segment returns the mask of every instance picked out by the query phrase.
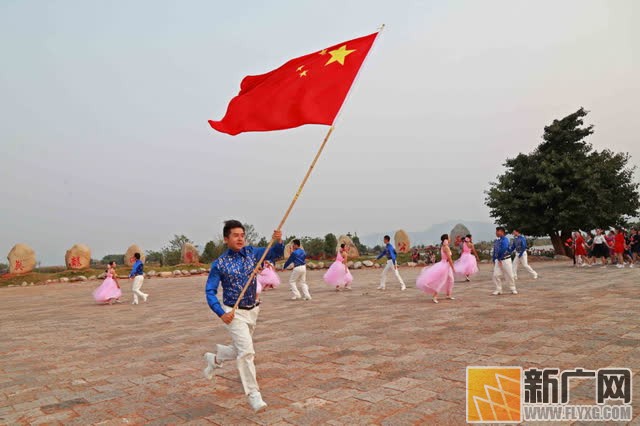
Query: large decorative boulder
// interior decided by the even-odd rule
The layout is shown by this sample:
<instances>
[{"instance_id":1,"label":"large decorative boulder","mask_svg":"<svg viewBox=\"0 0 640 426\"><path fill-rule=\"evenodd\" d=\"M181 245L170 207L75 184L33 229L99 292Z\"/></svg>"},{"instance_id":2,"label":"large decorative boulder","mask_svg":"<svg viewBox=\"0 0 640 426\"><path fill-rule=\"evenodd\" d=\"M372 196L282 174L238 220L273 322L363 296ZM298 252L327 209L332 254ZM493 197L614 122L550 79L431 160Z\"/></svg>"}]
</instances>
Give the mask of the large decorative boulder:
<instances>
[{"instance_id":1,"label":"large decorative boulder","mask_svg":"<svg viewBox=\"0 0 640 426\"><path fill-rule=\"evenodd\" d=\"M463 238L470 233L469 229L465 226L461 224L456 224L449 234L449 240L451 245L453 245L453 243L456 239L457 236L463 237Z\"/></svg>"},{"instance_id":2,"label":"large decorative boulder","mask_svg":"<svg viewBox=\"0 0 640 426\"><path fill-rule=\"evenodd\" d=\"M360 256L360 254L357 248L350 237L345 235L341 235L338 239L338 244L336 248L336 254L339 249L342 243L346 244L347 254L348 254L348 258L352 259L356 258Z\"/></svg>"},{"instance_id":3,"label":"large decorative boulder","mask_svg":"<svg viewBox=\"0 0 640 426\"><path fill-rule=\"evenodd\" d=\"M181 254L181 262L184 264L195 264L199 263L199 254L195 246L189 243L185 243L182 247Z\"/></svg>"},{"instance_id":4,"label":"large decorative boulder","mask_svg":"<svg viewBox=\"0 0 640 426\"><path fill-rule=\"evenodd\" d=\"M36 264L36 259L34 250L30 247L28 245L19 243L14 246L10 251L7 256L9 263L9 274L23 274L32 272Z\"/></svg>"},{"instance_id":5,"label":"large decorative boulder","mask_svg":"<svg viewBox=\"0 0 640 426\"><path fill-rule=\"evenodd\" d=\"M65 258L65 263L67 268L77 270L90 268L91 260L91 252L90 248L86 245L82 244L74 244L70 249L66 251Z\"/></svg>"},{"instance_id":6,"label":"large decorative boulder","mask_svg":"<svg viewBox=\"0 0 640 426\"><path fill-rule=\"evenodd\" d=\"M284 258L287 260L293 251L293 242L289 242L285 247L284 254ZM304 248L302 245L301 248Z\"/></svg>"},{"instance_id":7,"label":"large decorative boulder","mask_svg":"<svg viewBox=\"0 0 640 426\"><path fill-rule=\"evenodd\" d=\"M141 257L141 260L144 264L146 257L143 250L138 245L134 244L132 244L127 250L124 257L124 262L126 266L132 266L135 262L136 261L135 257L135 253L140 253Z\"/></svg>"},{"instance_id":8,"label":"large decorative boulder","mask_svg":"<svg viewBox=\"0 0 640 426\"><path fill-rule=\"evenodd\" d=\"M411 246L409 236L405 231L401 229L396 232L394 238L395 248L398 253L409 253Z\"/></svg>"}]
</instances>

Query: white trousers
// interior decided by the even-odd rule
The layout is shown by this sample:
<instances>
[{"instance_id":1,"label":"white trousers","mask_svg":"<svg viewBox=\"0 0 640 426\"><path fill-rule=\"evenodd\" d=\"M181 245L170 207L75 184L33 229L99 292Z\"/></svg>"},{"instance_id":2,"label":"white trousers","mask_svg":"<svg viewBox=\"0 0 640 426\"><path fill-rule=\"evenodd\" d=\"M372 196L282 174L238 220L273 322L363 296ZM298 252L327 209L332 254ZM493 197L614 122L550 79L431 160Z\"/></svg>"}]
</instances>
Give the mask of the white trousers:
<instances>
[{"instance_id":1,"label":"white trousers","mask_svg":"<svg viewBox=\"0 0 640 426\"><path fill-rule=\"evenodd\" d=\"M511 291L516 290L515 281L513 275L513 270L511 258L507 258L501 262L497 261L494 264L493 281L494 282L496 291L502 292L503 284L502 286L504 280Z\"/></svg>"},{"instance_id":2,"label":"white trousers","mask_svg":"<svg viewBox=\"0 0 640 426\"><path fill-rule=\"evenodd\" d=\"M381 289L386 287L386 281L388 272L391 270L394 272L395 276L399 282L402 286L406 286L403 280L395 266L394 262L390 259L389 259L384 269L383 270L381 277L380 285Z\"/></svg>"},{"instance_id":3,"label":"white trousers","mask_svg":"<svg viewBox=\"0 0 640 426\"><path fill-rule=\"evenodd\" d=\"M259 392L254 361L255 354L252 337L255 329L260 307L256 307L251 310L246 310L236 309L234 318L230 324L225 324L225 328L229 331L232 339L231 346L217 344L216 362L221 363L225 361L236 360L238 369L245 394L248 395L255 392ZM232 308L224 305L225 312L230 312Z\"/></svg>"},{"instance_id":4,"label":"white trousers","mask_svg":"<svg viewBox=\"0 0 640 426\"><path fill-rule=\"evenodd\" d=\"M142 286L144 281L144 276L142 275L138 275L134 277L134 280L132 286L133 298L133 302L137 304L138 302L138 297L142 297L144 301L148 295L142 292L141 289Z\"/></svg>"},{"instance_id":5,"label":"white trousers","mask_svg":"<svg viewBox=\"0 0 640 426\"><path fill-rule=\"evenodd\" d=\"M294 297L299 298L301 297L301 293L298 289L297 284L301 284L300 285L302 292L302 296L306 298L311 298L309 291L309 288L306 282L306 265L300 265L302 266L295 267L292 272L289 281L291 291Z\"/></svg>"},{"instance_id":6,"label":"white trousers","mask_svg":"<svg viewBox=\"0 0 640 426\"><path fill-rule=\"evenodd\" d=\"M516 280L518 276L518 268L519 264L522 264L522 267L528 272L535 278L538 276L537 272L531 268L528 262L527 252L526 251L522 253L522 256L518 256L516 252L516 256L513 262L513 276Z\"/></svg>"}]
</instances>

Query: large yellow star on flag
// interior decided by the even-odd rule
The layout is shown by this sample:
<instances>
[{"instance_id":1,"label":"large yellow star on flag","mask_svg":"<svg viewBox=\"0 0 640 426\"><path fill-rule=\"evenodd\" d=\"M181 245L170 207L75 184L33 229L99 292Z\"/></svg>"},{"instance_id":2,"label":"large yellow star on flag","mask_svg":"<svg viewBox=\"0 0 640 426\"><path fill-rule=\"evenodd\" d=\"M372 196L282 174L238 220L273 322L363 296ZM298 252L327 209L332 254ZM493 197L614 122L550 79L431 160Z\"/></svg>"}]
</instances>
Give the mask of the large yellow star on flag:
<instances>
[{"instance_id":1,"label":"large yellow star on flag","mask_svg":"<svg viewBox=\"0 0 640 426\"><path fill-rule=\"evenodd\" d=\"M334 62L337 62L344 66L345 57L355 51L356 50L347 50L345 44L338 49L327 52L331 55L331 58L326 62L325 66L330 64Z\"/></svg>"}]
</instances>

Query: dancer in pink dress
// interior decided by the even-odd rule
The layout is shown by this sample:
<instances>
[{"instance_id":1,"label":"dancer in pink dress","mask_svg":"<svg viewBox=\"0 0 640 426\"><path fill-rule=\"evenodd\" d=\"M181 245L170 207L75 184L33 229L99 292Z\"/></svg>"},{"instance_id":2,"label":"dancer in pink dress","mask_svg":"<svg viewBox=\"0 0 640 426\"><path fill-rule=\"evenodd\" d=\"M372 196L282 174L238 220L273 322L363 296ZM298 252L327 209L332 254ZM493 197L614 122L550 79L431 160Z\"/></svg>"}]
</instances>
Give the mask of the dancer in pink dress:
<instances>
[{"instance_id":1,"label":"dancer in pink dress","mask_svg":"<svg viewBox=\"0 0 640 426\"><path fill-rule=\"evenodd\" d=\"M462 253L459 259L454 262L454 271L456 275L465 276L466 281L470 281L470 276L475 274L479 271L478 266L479 258L472 242L471 235L467 235L463 240Z\"/></svg>"},{"instance_id":2,"label":"dancer in pink dress","mask_svg":"<svg viewBox=\"0 0 640 426\"><path fill-rule=\"evenodd\" d=\"M456 299L452 295L452 291L454 283L454 264L452 260L451 253L449 246L449 238L447 234L443 234L441 238L442 245L441 250L441 261L432 266L424 268L417 279L416 287L428 294L433 294L432 299L434 303L438 303L437 297L438 293L445 293L448 299L452 300Z\"/></svg>"},{"instance_id":3,"label":"dancer in pink dress","mask_svg":"<svg viewBox=\"0 0 640 426\"><path fill-rule=\"evenodd\" d=\"M257 279L257 294L261 293L262 290L275 289L280 283L279 277L276 272L272 263L266 260L263 265L262 271L258 274Z\"/></svg>"},{"instance_id":4,"label":"dancer in pink dress","mask_svg":"<svg viewBox=\"0 0 640 426\"><path fill-rule=\"evenodd\" d=\"M350 284L352 283L353 277L347 266L348 253L346 249L346 245L343 243L340 247L335 261L324 275L324 280L329 286L335 287L336 291L340 291L342 285L346 290L351 290Z\"/></svg>"},{"instance_id":5,"label":"dancer in pink dress","mask_svg":"<svg viewBox=\"0 0 640 426\"><path fill-rule=\"evenodd\" d=\"M117 275L115 269L117 262L113 261L109 263L107 271L107 276L101 285L93 291L93 296L96 301L100 303L107 303L112 304L115 302L120 303L119 298L123 295L119 284L117 280Z\"/></svg>"}]
</instances>

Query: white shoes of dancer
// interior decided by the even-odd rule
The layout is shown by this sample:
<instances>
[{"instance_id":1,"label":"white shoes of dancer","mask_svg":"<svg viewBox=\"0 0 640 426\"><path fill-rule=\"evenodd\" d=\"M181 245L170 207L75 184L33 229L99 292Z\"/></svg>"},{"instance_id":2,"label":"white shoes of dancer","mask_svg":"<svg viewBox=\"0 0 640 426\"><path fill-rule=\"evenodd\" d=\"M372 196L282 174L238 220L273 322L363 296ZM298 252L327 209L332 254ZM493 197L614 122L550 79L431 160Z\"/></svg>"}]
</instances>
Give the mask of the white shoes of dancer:
<instances>
[{"instance_id":1,"label":"white shoes of dancer","mask_svg":"<svg viewBox=\"0 0 640 426\"><path fill-rule=\"evenodd\" d=\"M249 404L251 407L256 413L262 410L267 407L267 405L263 400L260 393L259 392L255 392L253 393L248 395L248 400Z\"/></svg>"},{"instance_id":2,"label":"white shoes of dancer","mask_svg":"<svg viewBox=\"0 0 640 426\"><path fill-rule=\"evenodd\" d=\"M312 298L309 294L308 296L303 296L302 300L305 301L312 300Z\"/></svg>"},{"instance_id":3,"label":"white shoes of dancer","mask_svg":"<svg viewBox=\"0 0 640 426\"><path fill-rule=\"evenodd\" d=\"M496 290L497 291L493 291L491 294L491 295L496 296L501 295L502 293Z\"/></svg>"},{"instance_id":4,"label":"white shoes of dancer","mask_svg":"<svg viewBox=\"0 0 640 426\"><path fill-rule=\"evenodd\" d=\"M207 365L203 372L204 376L207 380L213 380L215 376L215 369L220 368L223 364L216 364L216 355L212 353L208 352L204 354L204 358Z\"/></svg>"},{"instance_id":5,"label":"white shoes of dancer","mask_svg":"<svg viewBox=\"0 0 640 426\"><path fill-rule=\"evenodd\" d=\"M386 288L385 286L381 285L376 288L379 290L385 290Z\"/></svg>"},{"instance_id":6,"label":"white shoes of dancer","mask_svg":"<svg viewBox=\"0 0 640 426\"><path fill-rule=\"evenodd\" d=\"M517 290L513 290L512 289L511 294L516 295L518 294Z\"/></svg>"},{"instance_id":7,"label":"white shoes of dancer","mask_svg":"<svg viewBox=\"0 0 640 426\"><path fill-rule=\"evenodd\" d=\"M406 286L407 285L403 284L401 286L401 291L405 291L406 290Z\"/></svg>"}]
</instances>

